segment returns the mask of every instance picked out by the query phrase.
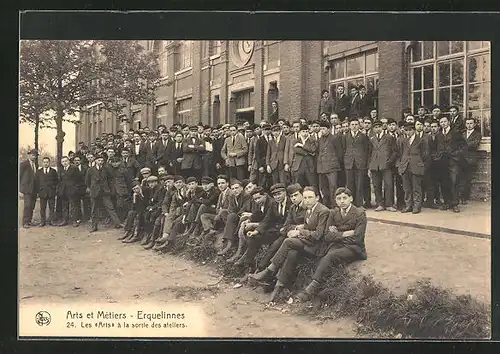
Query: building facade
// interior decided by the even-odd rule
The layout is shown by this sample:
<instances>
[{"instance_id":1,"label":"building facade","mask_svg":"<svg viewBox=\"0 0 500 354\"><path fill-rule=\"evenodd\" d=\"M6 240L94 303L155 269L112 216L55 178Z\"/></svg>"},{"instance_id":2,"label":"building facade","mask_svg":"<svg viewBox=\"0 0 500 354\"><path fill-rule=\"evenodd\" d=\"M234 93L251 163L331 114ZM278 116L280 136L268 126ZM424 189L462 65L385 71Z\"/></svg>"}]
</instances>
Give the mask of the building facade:
<instances>
[{"instance_id":1,"label":"building facade","mask_svg":"<svg viewBox=\"0 0 500 354\"><path fill-rule=\"evenodd\" d=\"M436 103L445 108L453 104L458 106L463 116L474 117L479 123L483 138L480 148L480 161L474 184L475 196L489 198L491 188L490 121L491 85L490 66L491 56L490 43L482 41L289 41L185 41L156 40L142 42L145 47L158 53L161 76L161 83L156 92L155 105L131 106L119 117L104 111L99 104L91 105L81 117L82 124L77 126L76 141L88 142L103 133L146 127L155 128L160 124L170 125L177 123L195 124L199 122L214 125L244 119L257 123L269 116L272 102L276 100L279 105L279 117L291 120L303 118L316 120L321 89L328 89L333 93L339 83L343 83L348 90L353 85L364 84L374 97L379 116L401 119L403 108L410 107L414 112L421 103L428 108Z\"/></svg>"}]
</instances>

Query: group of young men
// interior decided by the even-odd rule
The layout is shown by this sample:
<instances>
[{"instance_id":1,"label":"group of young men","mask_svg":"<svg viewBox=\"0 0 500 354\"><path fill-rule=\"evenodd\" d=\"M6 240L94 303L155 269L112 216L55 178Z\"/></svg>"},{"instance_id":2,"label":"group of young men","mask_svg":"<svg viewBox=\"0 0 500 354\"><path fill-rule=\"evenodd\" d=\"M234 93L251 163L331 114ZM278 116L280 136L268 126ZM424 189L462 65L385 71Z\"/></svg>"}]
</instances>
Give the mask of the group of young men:
<instances>
[{"instance_id":1,"label":"group of young men","mask_svg":"<svg viewBox=\"0 0 500 354\"><path fill-rule=\"evenodd\" d=\"M187 245L196 246L221 234L224 240L218 256L226 256L228 262L254 270L256 255L264 244L270 245L251 279L258 282L278 274L275 295L291 281L297 257L302 254L321 258L316 276L305 293L312 294L318 288L328 263L366 258L364 247L365 208L375 207L375 211L395 211L419 213L423 207L447 209L459 212L459 202L465 203L470 197L470 183L477 164L476 151L481 139L474 120L460 118L457 107L449 107L449 115L442 114L439 106L433 106L430 114L421 106L414 116L406 109L400 121L378 117L378 110L363 108L361 95L357 114L348 103L345 115L336 113L340 106L324 92L316 121L302 120L290 122L278 118L273 126L265 120L258 125L242 122L215 127L199 124L195 126L176 124L168 129L162 125L152 132L149 128L104 134L88 147L82 142L78 151L62 158L57 172L48 157L43 157L41 167L37 167L36 152L31 150L20 168L20 191L24 196L23 227L30 227L37 196L40 200L40 227L47 224L64 226L72 222L75 227L90 218L92 233L103 218L125 231L120 237L124 243L140 242L145 248L165 252L173 250L179 237L188 237ZM61 222L55 224L59 204ZM376 205L372 206L372 187Z\"/></svg>"}]
</instances>

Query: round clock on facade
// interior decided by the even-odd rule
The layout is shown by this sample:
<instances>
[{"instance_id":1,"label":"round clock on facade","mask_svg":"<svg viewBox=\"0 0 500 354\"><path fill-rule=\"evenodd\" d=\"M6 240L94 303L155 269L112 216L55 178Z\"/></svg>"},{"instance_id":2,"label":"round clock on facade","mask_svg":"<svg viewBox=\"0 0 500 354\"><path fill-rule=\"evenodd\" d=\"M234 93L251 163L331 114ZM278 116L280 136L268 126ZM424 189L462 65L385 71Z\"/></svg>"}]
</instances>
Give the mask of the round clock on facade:
<instances>
[{"instance_id":1,"label":"round clock on facade","mask_svg":"<svg viewBox=\"0 0 500 354\"><path fill-rule=\"evenodd\" d=\"M254 47L254 41L232 41L232 60L235 65L240 67L246 65L249 61L253 53Z\"/></svg>"}]
</instances>

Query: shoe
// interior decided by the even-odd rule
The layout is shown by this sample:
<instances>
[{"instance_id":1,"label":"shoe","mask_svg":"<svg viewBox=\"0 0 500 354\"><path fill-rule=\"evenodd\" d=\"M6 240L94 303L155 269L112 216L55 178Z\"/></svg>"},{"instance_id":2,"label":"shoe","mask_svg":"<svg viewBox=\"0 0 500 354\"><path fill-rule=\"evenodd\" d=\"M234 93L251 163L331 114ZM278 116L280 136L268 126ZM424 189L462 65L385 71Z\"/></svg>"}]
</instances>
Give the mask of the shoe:
<instances>
[{"instance_id":1,"label":"shoe","mask_svg":"<svg viewBox=\"0 0 500 354\"><path fill-rule=\"evenodd\" d=\"M402 210L400 211L403 213L411 212L412 211L412 207L406 207Z\"/></svg>"},{"instance_id":2,"label":"shoe","mask_svg":"<svg viewBox=\"0 0 500 354\"><path fill-rule=\"evenodd\" d=\"M443 204L440 209L442 210L446 210L450 209L450 206L445 204Z\"/></svg>"},{"instance_id":3,"label":"shoe","mask_svg":"<svg viewBox=\"0 0 500 354\"><path fill-rule=\"evenodd\" d=\"M23 228L27 228L25 229L32 227L28 224L26 223L22 225Z\"/></svg>"},{"instance_id":4,"label":"shoe","mask_svg":"<svg viewBox=\"0 0 500 354\"><path fill-rule=\"evenodd\" d=\"M458 206L453 206L452 209L453 212L458 213L461 211L459 209Z\"/></svg>"},{"instance_id":5,"label":"shoe","mask_svg":"<svg viewBox=\"0 0 500 354\"><path fill-rule=\"evenodd\" d=\"M273 273L267 268L265 268L265 269L257 273L251 274L250 273L248 279L252 281L259 282L264 282L268 280L272 277Z\"/></svg>"},{"instance_id":6,"label":"shoe","mask_svg":"<svg viewBox=\"0 0 500 354\"><path fill-rule=\"evenodd\" d=\"M226 260L227 263L233 263L235 262L242 256L243 252L243 246L241 242L239 242L238 248L236 252L233 256Z\"/></svg>"},{"instance_id":7,"label":"shoe","mask_svg":"<svg viewBox=\"0 0 500 354\"><path fill-rule=\"evenodd\" d=\"M149 233L145 233L144 236L139 244L143 246L149 243L150 243L151 238L151 234Z\"/></svg>"},{"instance_id":8,"label":"shoe","mask_svg":"<svg viewBox=\"0 0 500 354\"><path fill-rule=\"evenodd\" d=\"M97 231L97 229L98 231L97 226L92 226L89 231L89 233L92 233Z\"/></svg>"},{"instance_id":9,"label":"shoe","mask_svg":"<svg viewBox=\"0 0 500 354\"><path fill-rule=\"evenodd\" d=\"M417 214L421 212L421 208L414 208L412 212L412 214Z\"/></svg>"},{"instance_id":10,"label":"shoe","mask_svg":"<svg viewBox=\"0 0 500 354\"><path fill-rule=\"evenodd\" d=\"M161 252L167 252L173 249L174 243L173 245L173 241L169 240L168 240L160 247L157 250Z\"/></svg>"},{"instance_id":11,"label":"shoe","mask_svg":"<svg viewBox=\"0 0 500 354\"><path fill-rule=\"evenodd\" d=\"M387 207L386 210L392 212L397 212L398 210L396 208L392 207Z\"/></svg>"},{"instance_id":12,"label":"shoe","mask_svg":"<svg viewBox=\"0 0 500 354\"><path fill-rule=\"evenodd\" d=\"M225 247L217 253L218 256L222 256L226 254L230 250L232 246L232 241L227 239Z\"/></svg>"},{"instance_id":13,"label":"shoe","mask_svg":"<svg viewBox=\"0 0 500 354\"><path fill-rule=\"evenodd\" d=\"M143 246L143 248L147 250L152 249L155 245L155 243L153 239L151 241Z\"/></svg>"},{"instance_id":14,"label":"shoe","mask_svg":"<svg viewBox=\"0 0 500 354\"><path fill-rule=\"evenodd\" d=\"M120 229L124 228L124 224L123 223L119 223L121 224L115 225L115 229Z\"/></svg>"},{"instance_id":15,"label":"shoe","mask_svg":"<svg viewBox=\"0 0 500 354\"><path fill-rule=\"evenodd\" d=\"M64 221L60 223L56 226L58 226L62 227L63 226L67 226L68 224L68 222L64 222Z\"/></svg>"},{"instance_id":16,"label":"shoe","mask_svg":"<svg viewBox=\"0 0 500 354\"><path fill-rule=\"evenodd\" d=\"M121 235L116 239L118 240L122 240L129 237L131 232L132 231L128 230L126 231Z\"/></svg>"},{"instance_id":17,"label":"shoe","mask_svg":"<svg viewBox=\"0 0 500 354\"><path fill-rule=\"evenodd\" d=\"M46 222L41 222L38 226L38 227L42 227L46 226Z\"/></svg>"},{"instance_id":18,"label":"shoe","mask_svg":"<svg viewBox=\"0 0 500 354\"><path fill-rule=\"evenodd\" d=\"M234 263L235 266L241 266L245 264L246 262L246 257L247 253L246 252L235 262Z\"/></svg>"},{"instance_id":19,"label":"shoe","mask_svg":"<svg viewBox=\"0 0 500 354\"><path fill-rule=\"evenodd\" d=\"M277 282L268 300L270 302L275 302L275 301L283 291L284 290L284 286L278 282Z\"/></svg>"},{"instance_id":20,"label":"shoe","mask_svg":"<svg viewBox=\"0 0 500 354\"><path fill-rule=\"evenodd\" d=\"M79 227L81 222L82 221L79 220L75 221L76 222L72 225L75 227Z\"/></svg>"},{"instance_id":21,"label":"shoe","mask_svg":"<svg viewBox=\"0 0 500 354\"><path fill-rule=\"evenodd\" d=\"M378 206L373 210L376 212L384 211L385 209L385 207L378 205L380 206Z\"/></svg>"},{"instance_id":22,"label":"shoe","mask_svg":"<svg viewBox=\"0 0 500 354\"><path fill-rule=\"evenodd\" d=\"M305 302L309 301L312 297L318 293L320 285L320 283L314 280L303 290L303 291L298 294L297 299L301 302Z\"/></svg>"}]
</instances>

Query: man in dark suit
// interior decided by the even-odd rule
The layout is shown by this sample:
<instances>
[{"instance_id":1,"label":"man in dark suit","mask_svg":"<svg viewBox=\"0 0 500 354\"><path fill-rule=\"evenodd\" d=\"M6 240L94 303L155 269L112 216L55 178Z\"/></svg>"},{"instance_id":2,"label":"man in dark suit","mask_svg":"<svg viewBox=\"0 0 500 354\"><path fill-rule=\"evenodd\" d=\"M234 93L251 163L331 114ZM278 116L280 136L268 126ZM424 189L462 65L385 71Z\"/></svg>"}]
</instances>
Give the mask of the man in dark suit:
<instances>
[{"instance_id":1,"label":"man in dark suit","mask_svg":"<svg viewBox=\"0 0 500 354\"><path fill-rule=\"evenodd\" d=\"M397 157L396 140L393 136L384 132L380 121L374 121L373 128L374 133L370 139L372 150L368 165L373 183L375 198L377 206L374 211L380 211L387 210L393 212L398 211L394 206L394 199L393 182L392 167ZM383 186L384 193L381 191Z\"/></svg>"},{"instance_id":2,"label":"man in dark suit","mask_svg":"<svg viewBox=\"0 0 500 354\"><path fill-rule=\"evenodd\" d=\"M359 102L360 114L362 117L366 117L370 116L370 112L373 108L374 106L373 97L369 94L368 94L365 86L360 84L359 89ZM376 118L372 118L373 121Z\"/></svg>"},{"instance_id":3,"label":"man in dark suit","mask_svg":"<svg viewBox=\"0 0 500 354\"><path fill-rule=\"evenodd\" d=\"M234 263L237 266L245 265L251 268L256 256L262 245L272 243L279 237L278 218L278 204L275 199L269 196L262 187L258 186L253 190L252 195L253 202L251 214L248 220L243 222L239 230L239 242L247 245L247 248L243 255Z\"/></svg>"},{"instance_id":4,"label":"man in dark suit","mask_svg":"<svg viewBox=\"0 0 500 354\"><path fill-rule=\"evenodd\" d=\"M303 185L317 186L315 157L317 150L317 141L310 137L308 128L305 124L300 126L298 136L298 140L292 145L293 155L291 159L291 170L294 177L294 182Z\"/></svg>"},{"instance_id":5,"label":"man in dark suit","mask_svg":"<svg viewBox=\"0 0 500 354\"><path fill-rule=\"evenodd\" d=\"M111 161L111 169L113 177L111 184L111 194L116 200L116 212L119 218L124 221L128 213L132 206L132 182L134 177L132 176L126 166L124 165L119 157L113 157Z\"/></svg>"},{"instance_id":6,"label":"man in dark suit","mask_svg":"<svg viewBox=\"0 0 500 354\"><path fill-rule=\"evenodd\" d=\"M284 169L285 173L287 173L289 177L292 182L296 183L294 174L292 172L291 168L294 158L295 154L294 149L294 145L298 142L299 138L299 132L301 125L300 121L293 121L291 129L291 133L286 137L284 155Z\"/></svg>"},{"instance_id":7,"label":"man in dark suit","mask_svg":"<svg viewBox=\"0 0 500 354\"><path fill-rule=\"evenodd\" d=\"M150 164L152 152L150 148L146 142L141 140L140 134L134 132L134 142L132 148L133 156L139 164L141 168L146 167L151 167Z\"/></svg>"},{"instance_id":8,"label":"man in dark suit","mask_svg":"<svg viewBox=\"0 0 500 354\"><path fill-rule=\"evenodd\" d=\"M466 128L464 119L459 115L459 107L454 105L449 108L450 115L449 117L449 121L451 129L455 130L461 133L465 132Z\"/></svg>"},{"instance_id":9,"label":"man in dark suit","mask_svg":"<svg viewBox=\"0 0 500 354\"><path fill-rule=\"evenodd\" d=\"M44 157L42 161L42 166L37 171L35 180L37 192L40 199L40 211L41 221L39 226L45 226L47 221L46 216L46 208L48 203L49 209L49 214L48 223L53 226L56 190L58 183L58 175L56 170L50 167L50 157Z\"/></svg>"},{"instance_id":10,"label":"man in dark suit","mask_svg":"<svg viewBox=\"0 0 500 354\"><path fill-rule=\"evenodd\" d=\"M123 164L128 171L129 175L133 177L133 178L138 177L140 176L140 172L141 168L142 168L138 162L135 158L131 156L131 151L127 148L123 148L121 151L121 155L123 163Z\"/></svg>"},{"instance_id":11,"label":"man in dark suit","mask_svg":"<svg viewBox=\"0 0 500 354\"><path fill-rule=\"evenodd\" d=\"M321 92L321 98L318 107L318 120L323 114L327 114L328 118L333 111L334 107L334 101L331 97L328 90L324 89Z\"/></svg>"},{"instance_id":12,"label":"man in dark suit","mask_svg":"<svg viewBox=\"0 0 500 354\"><path fill-rule=\"evenodd\" d=\"M472 176L477 167L477 151L481 141L481 134L476 128L475 118L467 118L465 121L466 130L463 134L467 145L464 151L464 156L461 166L461 170L459 176L460 181L459 186L460 200L462 204L467 204L467 202L470 198Z\"/></svg>"},{"instance_id":13,"label":"man in dark suit","mask_svg":"<svg viewBox=\"0 0 500 354\"><path fill-rule=\"evenodd\" d=\"M367 136L359 131L360 127L358 119L352 117L349 124L350 131L344 136L344 165L346 173L346 183L348 188L352 191L354 191L354 204L357 206L363 206L363 199L365 176L367 173L368 163L368 159L371 154L371 144Z\"/></svg>"},{"instance_id":14,"label":"man in dark suit","mask_svg":"<svg viewBox=\"0 0 500 354\"><path fill-rule=\"evenodd\" d=\"M236 125L229 126L229 136L225 138L221 151L221 158L224 160L227 171L228 179L237 178L240 180L244 179L245 175L245 166L247 159L247 154L249 150L244 136L238 132Z\"/></svg>"},{"instance_id":15,"label":"man in dark suit","mask_svg":"<svg viewBox=\"0 0 500 354\"><path fill-rule=\"evenodd\" d=\"M349 106L349 118L364 118L361 114L360 98L359 97L358 88L355 86L351 88L350 96L349 99L350 99Z\"/></svg>"},{"instance_id":16,"label":"man in dark suit","mask_svg":"<svg viewBox=\"0 0 500 354\"><path fill-rule=\"evenodd\" d=\"M330 269L332 265L345 265L358 260L367 260L367 255L364 241L367 223L365 209L356 207L352 202L353 198L352 192L347 188L341 187L336 192L336 202L339 207L330 211L328 219L324 229L324 236L323 241L320 245L316 255L321 258L309 284L297 297L299 301L306 302L318 293L325 276Z\"/></svg>"},{"instance_id":17,"label":"man in dark suit","mask_svg":"<svg viewBox=\"0 0 500 354\"><path fill-rule=\"evenodd\" d=\"M399 137L397 142L398 158L396 164L399 173L402 177L403 181L403 186L405 193L405 208L401 211L404 213L411 211L414 215L420 213L422 205L422 180L425 169L425 162L428 157L428 151L426 142L416 134L415 130L414 123L408 122L404 124L405 134Z\"/></svg>"},{"instance_id":18,"label":"man in dark suit","mask_svg":"<svg viewBox=\"0 0 500 354\"><path fill-rule=\"evenodd\" d=\"M57 187L57 194L58 198L61 198L62 204L63 221L57 226L67 226L71 218L74 222L74 226L79 226L81 219L80 210L78 206L79 201L78 184L79 173L76 167L70 164L69 157L65 156L61 159L62 167L59 174L59 183Z\"/></svg>"},{"instance_id":19,"label":"man in dark suit","mask_svg":"<svg viewBox=\"0 0 500 354\"><path fill-rule=\"evenodd\" d=\"M154 163L157 169L159 165L160 166L168 166L169 162L168 156L167 151L168 153L168 147L172 142L169 136L168 131L163 131L159 139L154 143L152 151L152 155Z\"/></svg>"},{"instance_id":20,"label":"man in dark suit","mask_svg":"<svg viewBox=\"0 0 500 354\"><path fill-rule=\"evenodd\" d=\"M229 187L229 182L227 176L223 175L219 175L217 178L217 186L220 193L218 197L216 206L215 213L211 213L207 208L200 216L200 220L202 228L201 237L205 240L210 240L212 236L214 236L219 233L226 223L229 211L229 205L231 193L231 189ZM202 210L199 211L201 214Z\"/></svg>"},{"instance_id":21,"label":"man in dark suit","mask_svg":"<svg viewBox=\"0 0 500 354\"><path fill-rule=\"evenodd\" d=\"M182 132L179 131L175 133L173 142L167 147L168 165L168 171L173 175L181 175L181 165L183 158L183 152L182 143L184 138Z\"/></svg>"},{"instance_id":22,"label":"man in dark suit","mask_svg":"<svg viewBox=\"0 0 500 354\"><path fill-rule=\"evenodd\" d=\"M440 133L439 122L436 120L429 119L425 122L428 122L430 127L430 132L428 133L427 142L428 152L429 156L426 162L426 168L424 174L424 184L425 188L423 192L425 195L425 201L422 207L436 209L438 208L437 202L440 200L440 191L442 176L439 174L442 168L440 159L442 154L440 150L443 146L443 141L444 136Z\"/></svg>"},{"instance_id":23,"label":"man in dark suit","mask_svg":"<svg viewBox=\"0 0 500 354\"><path fill-rule=\"evenodd\" d=\"M459 190L458 185L459 179L460 165L463 160L463 155L467 145L464 136L457 130L451 129L448 117L442 116L440 120L440 125L442 130L443 140L443 145L441 157L442 171L444 178L442 187L443 191L444 204L441 209L444 210L450 209L454 212L458 213L460 211L458 207L459 201Z\"/></svg>"},{"instance_id":24,"label":"man in dark suit","mask_svg":"<svg viewBox=\"0 0 500 354\"><path fill-rule=\"evenodd\" d=\"M397 209L403 209L405 205L404 192L401 174L398 173L395 163L391 165L392 170L392 174L394 177L394 184L395 198L396 202L395 205ZM392 118L387 118L387 134L391 135L396 141L400 135L398 131L398 125L396 121Z\"/></svg>"},{"instance_id":25,"label":"man in dark suit","mask_svg":"<svg viewBox=\"0 0 500 354\"><path fill-rule=\"evenodd\" d=\"M271 297L272 302L285 286L291 285L291 280L294 274L299 255L307 255L310 257L314 256L319 249L323 237L329 214L329 209L325 206L319 203L319 197L313 187L305 187L303 194L303 202L306 209L305 220L304 225L299 225L287 232L287 237L283 242L279 249L271 260L269 266L260 272L249 276L252 281L262 281L267 279L281 269L278 276L278 279Z\"/></svg>"},{"instance_id":26,"label":"man in dark suit","mask_svg":"<svg viewBox=\"0 0 500 354\"><path fill-rule=\"evenodd\" d=\"M35 159L36 161L36 154L35 150L29 150L28 153L28 159L22 162L20 165L19 175L20 179L20 185L19 190L23 195L23 215L22 224L24 228L28 228L33 225L31 225L33 215L33 211L35 207L36 201L36 185L35 181L36 167Z\"/></svg>"},{"instance_id":27,"label":"man in dark suit","mask_svg":"<svg viewBox=\"0 0 500 354\"><path fill-rule=\"evenodd\" d=\"M90 203L90 198L86 190L85 180L87 169L88 171L88 165L83 165L80 157L75 155L74 161L74 165L78 172L76 186L77 184L77 191L78 197L76 201L76 207L80 210L76 212L82 216L82 221L84 222L90 220L90 210L91 212Z\"/></svg>"},{"instance_id":28,"label":"man in dark suit","mask_svg":"<svg viewBox=\"0 0 500 354\"><path fill-rule=\"evenodd\" d=\"M322 121L320 124L320 137L318 141L317 166L320 193L322 197L323 204L329 207L334 207L333 198L335 191L339 185L338 180L339 174L342 168L343 150L343 141L340 135L331 135L331 126L329 122Z\"/></svg>"},{"instance_id":29,"label":"man in dark suit","mask_svg":"<svg viewBox=\"0 0 500 354\"><path fill-rule=\"evenodd\" d=\"M265 122L261 125L262 133L257 139L255 145L255 158L257 170L257 174L255 182L260 186L266 189L269 175L267 169L266 158L269 142L272 138L271 133L271 126Z\"/></svg>"},{"instance_id":30,"label":"man in dark suit","mask_svg":"<svg viewBox=\"0 0 500 354\"><path fill-rule=\"evenodd\" d=\"M91 200L91 227L90 232L94 232L97 231L98 223L98 213L99 203L102 203L105 209L114 223L116 228L122 228L123 225L116 213L111 200L111 184L113 176L111 171L103 166L104 164L104 156L100 155L96 157L96 163L94 167L90 167L86 175L86 183Z\"/></svg>"},{"instance_id":31,"label":"man in dark suit","mask_svg":"<svg viewBox=\"0 0 500 354\"><path fill-rule=\"evenodd\" d=\"M336 98L334 102L334 111L338 116L341 121L345 121L344 120L347 116L349 112L349 98L345 93L345 89L343 84L339 84L337 87L337 91Z\"/></svg>"},{"instance_id":32,"label":"man in dark suit","mask_svg":"<svg viewBox=\"0 0 500 354\"><path fill-rule=\"evenodd\" d=\"M273 138L269 140L266 155L266 165L267 171L271 177L272 181L272 184L281 183L287 184L286 172L284 169L284 154L286 141L286 137L282 132L281 128L278 124L272 127L272 134Z\"/></svg>"},{"instance_id":33,"label":"man in dark suit","mask_svg":"<svg viewBox=\"0 0 500 354\"><path fill-rule=\"evenodd\" d=\"M184 139L183 144L183 159L181 163L181 169L182 173L186 178L191 177L195 177L198 181L201 177L202 163L201 153L205 151L205 146L204 141L200 140L197 134L198 130L197 126L192 126L188 137Z\"/></svg>"}]
</instances>

